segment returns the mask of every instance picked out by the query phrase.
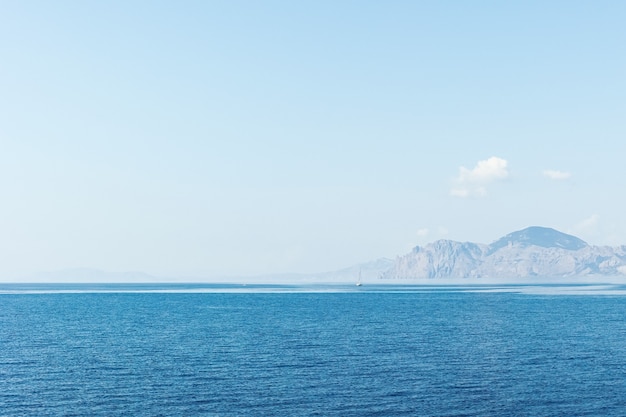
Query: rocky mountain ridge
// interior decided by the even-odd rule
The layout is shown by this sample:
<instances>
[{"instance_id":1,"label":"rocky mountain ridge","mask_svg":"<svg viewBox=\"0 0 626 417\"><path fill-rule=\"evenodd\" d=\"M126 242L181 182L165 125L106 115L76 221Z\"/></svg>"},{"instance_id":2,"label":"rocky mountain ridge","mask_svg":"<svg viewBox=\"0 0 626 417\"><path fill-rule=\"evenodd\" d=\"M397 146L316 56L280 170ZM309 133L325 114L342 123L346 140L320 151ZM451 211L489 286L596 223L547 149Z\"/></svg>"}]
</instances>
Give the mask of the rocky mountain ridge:
<instances>
[{"instance_id":1,"label":"rocky mountain ridge","mask_svg":"<svg viewBox=\"0 0 626 417\"><path fill-rule=\"evenodd\" d=\"M593 246L574 236L563 233L554 229L534 226L510 234L488 245L469 242L459 242L448 240L439 240L421 247L414 248L411 252L396 259L392 267L381 275L381 279L465 278L502 278L553 277L599 275L626 275L626 246L611 247L607 246Z\"/></svg>"}]
</instances>

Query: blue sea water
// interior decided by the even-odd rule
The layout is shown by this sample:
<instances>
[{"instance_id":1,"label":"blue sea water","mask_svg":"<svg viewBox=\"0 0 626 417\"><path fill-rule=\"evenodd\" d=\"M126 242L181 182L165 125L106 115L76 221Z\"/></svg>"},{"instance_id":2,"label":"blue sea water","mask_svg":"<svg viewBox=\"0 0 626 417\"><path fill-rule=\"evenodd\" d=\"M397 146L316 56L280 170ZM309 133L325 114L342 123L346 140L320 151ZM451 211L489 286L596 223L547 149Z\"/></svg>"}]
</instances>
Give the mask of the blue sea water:
<instances>
[{"instance_id":1,"label":"blue sea water","mask_svg":"<svg viewBox=\"0 0 626 417\"><path fill-rule=\"evenodd\" d=\"M620 289L613 292L591 288L582 295L579 286L568 292L559 288L542 291L510 288L382 287L357 289L278 287L235 288L227 286L0 286L0 416L486 416L626 416L626 298Z\"/></svg>"}]
</instances>

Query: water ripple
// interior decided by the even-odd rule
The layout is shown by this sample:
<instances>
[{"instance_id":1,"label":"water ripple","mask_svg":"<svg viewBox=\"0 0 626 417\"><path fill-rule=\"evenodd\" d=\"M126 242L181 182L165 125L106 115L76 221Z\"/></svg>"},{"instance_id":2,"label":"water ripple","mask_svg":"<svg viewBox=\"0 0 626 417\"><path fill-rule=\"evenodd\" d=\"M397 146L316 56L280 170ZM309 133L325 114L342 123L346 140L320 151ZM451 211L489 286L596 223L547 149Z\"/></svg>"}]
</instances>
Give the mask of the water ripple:
<instances>
[{"instance_id":1,"label":"water ripple","mask_svg":"<svg viewBox=\"0 0 626 417\"><path fill-rule=\"evenodd\" d=\"M620 416L626 406L626 337L625 305L620 297L522 295L513 293L434 292L430 293L345 293L204 293L200 294L108 293L0 295L0 414L4 416L38 415L146 416L193 415L221 416L262 415L318 416L509 416L566 415Z\"/></svg>"}]
</instances>

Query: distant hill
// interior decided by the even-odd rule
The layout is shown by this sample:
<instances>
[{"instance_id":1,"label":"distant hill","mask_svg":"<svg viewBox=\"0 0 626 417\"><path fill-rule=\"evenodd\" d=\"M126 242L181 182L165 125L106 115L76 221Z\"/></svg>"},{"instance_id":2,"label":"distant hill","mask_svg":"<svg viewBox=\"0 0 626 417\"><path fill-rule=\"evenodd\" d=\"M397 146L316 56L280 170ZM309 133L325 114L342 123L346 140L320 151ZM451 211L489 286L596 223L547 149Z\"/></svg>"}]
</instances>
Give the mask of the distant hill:
<instances>
[{"instance_id":1,"label":"distant hill","mask_svg":"<svg viewBox=\"0 0 626 417\"><path fill-rule=\"evenodd\" d=\"M597 275L626 275L626 246L613 247L589 245L577 237L560 232L554 229L534 226L508 234L489 245L469 242L459 242L447 240L440 240L421 247L416 247L408 254L398 257L391 268L382 274L381 278L387 279L401 278L405 279L428 278L522 278L536 276L555 277Z\"/></svg>"},{"instance_id":2,"label":"distant hill","mask_svg":"<svg viewBox=\"0 0 626 417\"><path fill-rule=\"evenodd\" d=\"M392 284L393 280L486 278L496 280L512 278L546 277L582 277L596 275L622 277L626 278L626 246L611 247L590 245L577 237L550 228L534 226L508 234L490 244L441 240L415 247L412 251L393 260L384 258L334 271L315 273L274 274L242 277L178 277L174 278L158 277L140 272L111 272L94 269L80 268L41 273L23 278L21 282L41 282L74 283L79 282L102 283L206 282L253 283L281 283L300 284L323 283L356 283L359 279L366 284L384 281Z\"/></svg>"},{"instance_id":3,"label":"distant hill","mask_svg":"<svg viewBox=\"0 0 626 417\"><path fill-rule=\"evenodd\" d=\"M492 253L508 245L518 245L522 247L536 246L546 248L560 248L568 250L578 250L588 246L586 242L574 236L563 233L551 228L540 227L534 226L508 234L490 245L488 250Z\"/></svg>"},{"instance_id":4,"label":"distant hill","mask_svg":"<svg viewBox=\"0 0 626 417\"><path fill-rule=\"evenodd\" d=\"M167 278L156 277L152 275L137 271L115 272L105 271L92 268L74 268L55 271L43 272L27 277L21 281L28 282L72 283L139 283L168 282Z\"/></svg>"}]
</instances>

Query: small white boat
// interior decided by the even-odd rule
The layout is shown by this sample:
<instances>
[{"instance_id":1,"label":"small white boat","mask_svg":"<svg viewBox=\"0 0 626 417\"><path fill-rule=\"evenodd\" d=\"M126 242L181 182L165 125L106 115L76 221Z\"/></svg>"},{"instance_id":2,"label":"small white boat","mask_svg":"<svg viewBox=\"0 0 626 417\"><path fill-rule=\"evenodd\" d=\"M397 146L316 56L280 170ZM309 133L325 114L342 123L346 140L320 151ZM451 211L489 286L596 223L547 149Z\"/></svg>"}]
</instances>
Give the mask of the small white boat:
<instances>
[{"instance_id":1,"label":"small white boat","mask_svg":"<svg viewBox=\"0 0 626 417\"><path fill-rule=\"evenodd\" d=\"M357 279L356 286L362 286L361 279L361 270L359 270L358 281Z\"/></svg>"}]
</instances>

